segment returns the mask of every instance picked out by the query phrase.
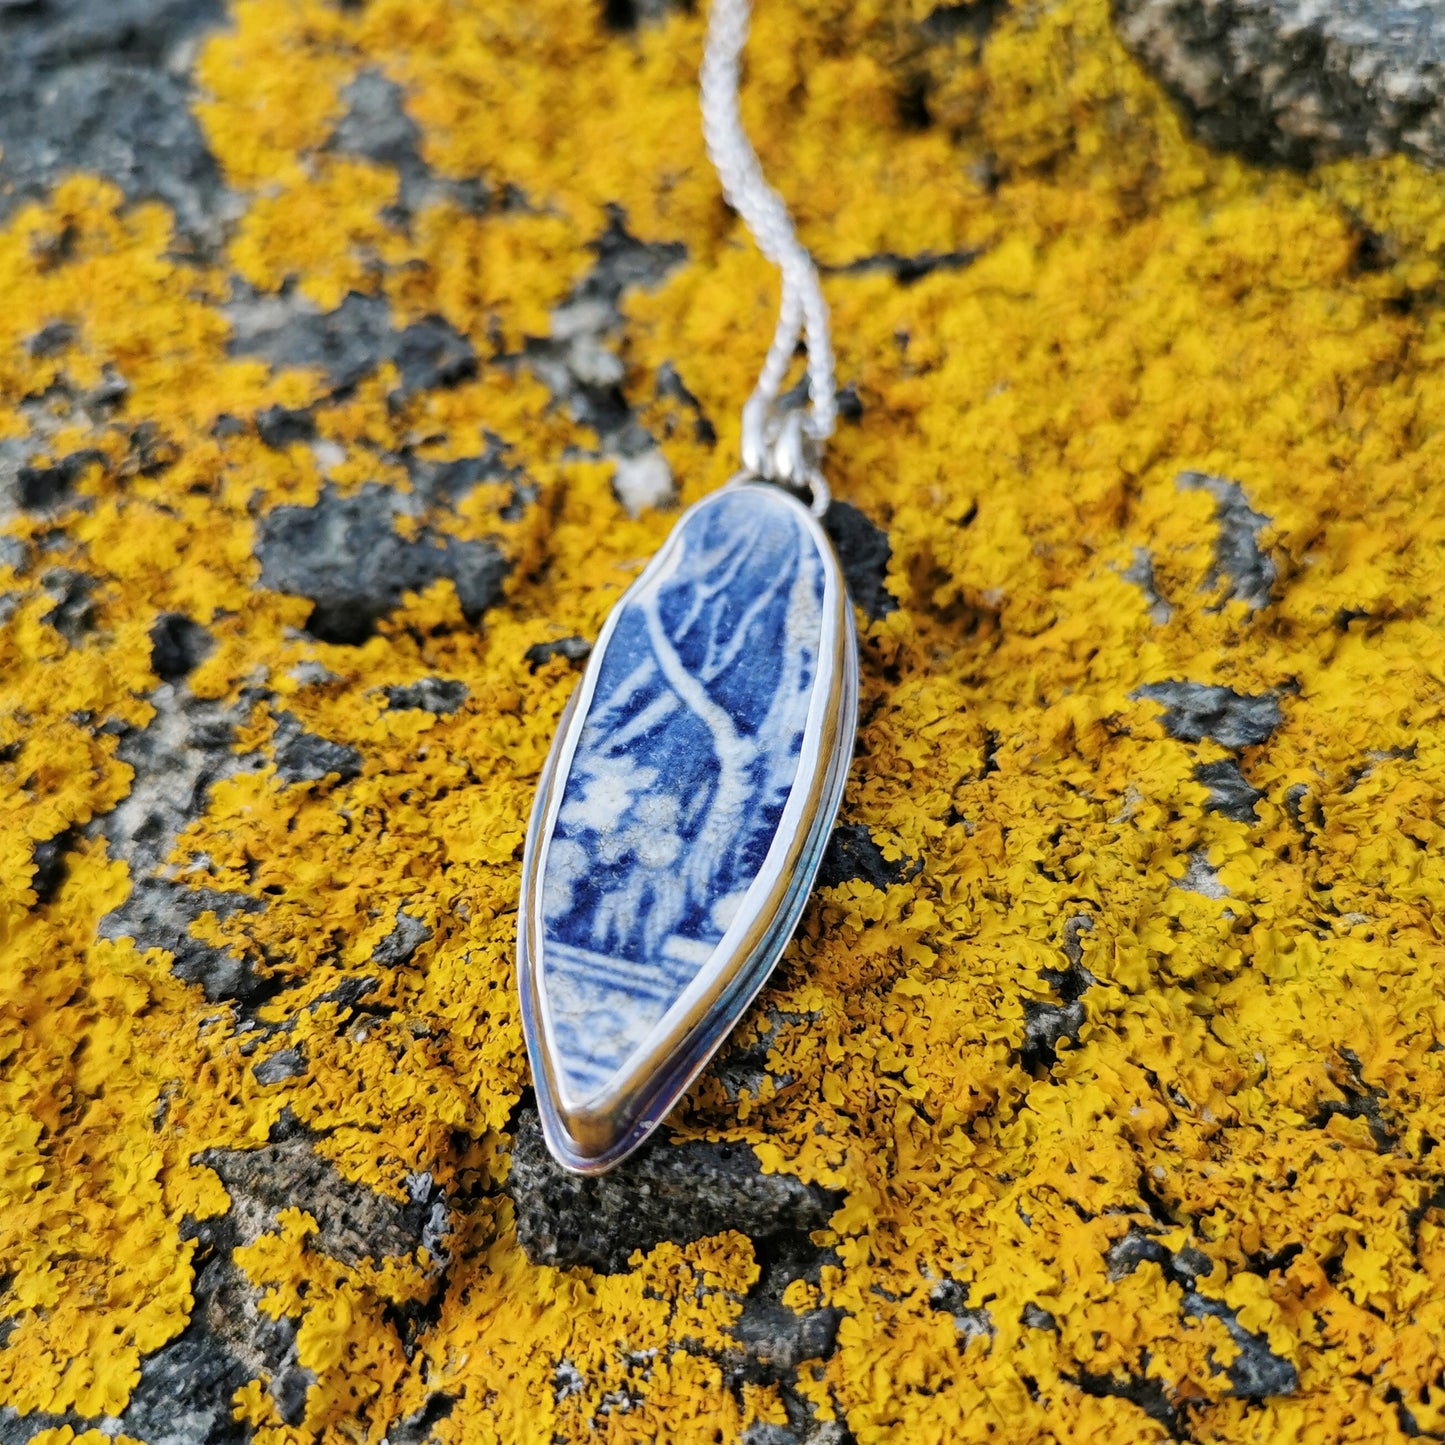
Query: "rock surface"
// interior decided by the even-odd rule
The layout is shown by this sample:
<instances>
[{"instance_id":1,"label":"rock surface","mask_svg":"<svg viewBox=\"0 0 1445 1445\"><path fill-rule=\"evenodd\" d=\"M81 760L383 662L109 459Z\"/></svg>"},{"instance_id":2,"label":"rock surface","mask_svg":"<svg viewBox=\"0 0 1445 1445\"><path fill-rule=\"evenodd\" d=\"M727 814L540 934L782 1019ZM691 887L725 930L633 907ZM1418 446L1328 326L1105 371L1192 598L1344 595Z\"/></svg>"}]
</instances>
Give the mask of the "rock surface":
<instances>
[{"instance_id":1,"label":"rock surface","mask_svg":"<svg viewBox=\"0 0 1445 1445\"><path fill-rule=\"evenodd\" d=\"M1411 7L1108 4L760 5L743 110L822 267L840 366L829 516L863 641L859 745L821 886L765 991L633 1171L587 1182L557 1176L538 1147L512 969L524 821L553 728L608 609L691 500L724 483L777 308L776 278L720 199L695 120L703 7L664 0L472 0L294 5L291 0L0 0L0 1442L129 1439L149 1445L651 1439L695 1445L846 1445L849 1440L1289 1441L1441 1437L1441 1163L1442 680L1439 281L1445 190L1408 162L1260 169L1195 143L1120 33L1198 98L1199 128L1268 161L1400 146L1433 160L1435 44Z\"/></svg>"},{"instance_id":2,"label":"rock surface","mask_svg":"<svg viewBox=\"0 0 1445 1445\"><path fill-rule=\"evenodd\" d=\"M1205 141L1256 160L1304 167L1352 155L1411 154L1434 166L1445 165L1445 14L1434 0L1233 0L1111 0L1121 36L1130 49L1162 81Z\"/></svg>"},{"instance_id":3,"label":"rock surface","mask_svg":"<svg viewBox=\"0 0 1445 1445\"><path fill-rule=\"evenodd\" d=\"M626 1268L630 1254L666 1240L680 1244L733 1228L762 1244L776 1236L822 1229L841 1201L837 1195L786 1175L764 1174L751 1151L734 1145L654 1143L603 1176L579 1176L563 1170L547 1153L536 1111L527 1108L518 1114L508 1186L516 1207L518 1239L535 1263L585 1266L612 1273Z\"/></svg>"}]
</instances>

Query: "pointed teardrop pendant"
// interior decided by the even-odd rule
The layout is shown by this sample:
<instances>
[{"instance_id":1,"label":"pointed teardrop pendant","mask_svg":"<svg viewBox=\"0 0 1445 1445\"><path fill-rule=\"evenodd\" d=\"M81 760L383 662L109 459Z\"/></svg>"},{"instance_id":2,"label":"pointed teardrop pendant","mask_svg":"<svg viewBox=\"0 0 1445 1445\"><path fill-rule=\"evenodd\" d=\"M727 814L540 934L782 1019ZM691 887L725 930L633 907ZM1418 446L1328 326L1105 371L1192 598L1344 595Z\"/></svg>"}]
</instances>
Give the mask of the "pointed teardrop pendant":
<instances>
[{"instance_id":1,"label":"pointed teardrop pendant","mask_svg":"<svg viewBox=\"0 0 1445 1445\"><path fill-rule=\"evenodd\" d=\"M525 1034L546 1140L558 1162L580 1173L604 1170L632 1151L664 1117L732 1029L772 971L805 906L844 788L857 724L857 642L843 579L829 539L808 509L779 487L745 482L714 493L684 513L666 543L609 615L545 763L528 832L519 923L519 977Z\"/></svg>"}]
</instances>

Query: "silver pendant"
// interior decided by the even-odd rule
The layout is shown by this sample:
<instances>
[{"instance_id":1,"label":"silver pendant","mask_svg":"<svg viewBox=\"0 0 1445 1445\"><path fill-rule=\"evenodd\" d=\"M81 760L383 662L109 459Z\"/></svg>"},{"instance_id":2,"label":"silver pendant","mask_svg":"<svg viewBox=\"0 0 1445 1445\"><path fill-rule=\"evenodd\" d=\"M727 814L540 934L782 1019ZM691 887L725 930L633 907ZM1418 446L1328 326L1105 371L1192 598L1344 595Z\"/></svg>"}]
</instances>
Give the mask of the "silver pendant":
<instances>
[{"instance_id":1,"label":"silver pendant","mask_svg":"<svg viewBox=\"0 0 1445 1445\"><path fill-rule=\"evenodd\" d=\"M744 1013L778 960L804 909L843 793L857 724L857 640L843 577L828 537L808 508L777 486L748 482L730 485L694 505L610 614L562 720L540 780L526 842L519 924L519 978L524 1029L545 1137L557 1161L575 1172L600 1172L633 1151L668 1113Z\"/></svg>"}]
</instances>

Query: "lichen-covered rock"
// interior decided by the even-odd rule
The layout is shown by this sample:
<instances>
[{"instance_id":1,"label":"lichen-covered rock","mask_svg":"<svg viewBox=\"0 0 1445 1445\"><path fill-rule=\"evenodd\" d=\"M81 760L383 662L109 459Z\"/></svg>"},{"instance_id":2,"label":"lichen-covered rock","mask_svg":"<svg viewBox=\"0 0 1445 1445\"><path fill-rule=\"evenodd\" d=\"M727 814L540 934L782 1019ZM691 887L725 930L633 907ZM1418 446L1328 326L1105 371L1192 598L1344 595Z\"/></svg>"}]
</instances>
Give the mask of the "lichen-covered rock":
<instances>
[{"instance_id":1,"label":"lichen-covered rock","mask_svg":"<svg viewBox=\"0 0 1445 1445\"><path fill-rule=\"evenodd\" d=\"M1205 140L1255 160L1304 166L1354 155L1412 154L1434 166L1445 165L1445 17L1434 0L1232 0L1112 0L1121 36L1132 51L1161 79Z\"/></svg>"},{"instance_id":2,"label":"lichen-covered rock","mask_svg":"<svg viewBox=\"0 0 1445 1445\"><path fill-rule=\"evenodd\" d=\"M734 1229L761 1246L779 1235L822 1229L841 1201L837 1195L784 1174L765 1174L753 1152L736 1145L695 1142L670 1147L653 1145L619 1167L599 1176L578 1176L563 1169L548 1155L534 1108L518 1113L507 1185L515 1205L518 1239L530 1258L542 1264L585 1265L611 1273L624 1268L634 1251L649 1249L663 1241L682 1244Z\"/></svg>"},{"instance_id":3,"label":"lichen-covered rock","mask_svg":"<svg viewBox=\"0 0 1445 1445\"><path fill-rule=\"evenodd\" d=\"M186 0L0 4L0 1323L0 1441L146 1445L587 1441L807 1445L945 1440L1389 1442L1443 1434L1445 974L1445 770L1441 327L1445 182L1408 156L1264 169L1204 145L1122 43L1108 0L757 4L744 107L767 168L823 266L842 382L828 518L863 638L859 745L824 878L773 979L631 1175L582 1184L550 1174L529 1121L512 949L524 824L551 733L606 613L685 506L726 481L777 305L776 277L720 200L695 119L702 6L557 0L237 0L226 8ZM1334 49L1306 48L1261 96L1337 76ZM1320 100L1324 129L1389 74L1367 69ZM1303 38L1335 35L1360 6L1299 12Z\"/></svg>"}]
</instances>

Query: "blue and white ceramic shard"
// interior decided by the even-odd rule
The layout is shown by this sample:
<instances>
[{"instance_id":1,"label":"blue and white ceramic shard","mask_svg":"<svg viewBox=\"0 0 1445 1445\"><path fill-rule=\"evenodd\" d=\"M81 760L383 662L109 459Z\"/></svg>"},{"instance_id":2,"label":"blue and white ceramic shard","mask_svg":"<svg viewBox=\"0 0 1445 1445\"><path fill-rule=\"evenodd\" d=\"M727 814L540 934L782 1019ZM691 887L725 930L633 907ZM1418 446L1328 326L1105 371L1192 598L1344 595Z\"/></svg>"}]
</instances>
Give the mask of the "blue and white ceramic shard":
<instances>
[{"instance_id":1,"label":"blue and white ceramic shard","mask_svg":"<svg viewBox=\"0 0 1445 1445\"><path fill-rule=\"evenodd\" d=\"M528 834L519 927L519 967L525 1033L547 1142L561 1164L583 1173L604 1170L635 1148L663 1118L740 1018L780 956L804 908L842 795L857 725L857 644L843 580L830 541L808 509L777 486L749 482L726 487L686 511L663 548L611 612L565 715L541 780Z\"/></svg>"}]
</instances>

